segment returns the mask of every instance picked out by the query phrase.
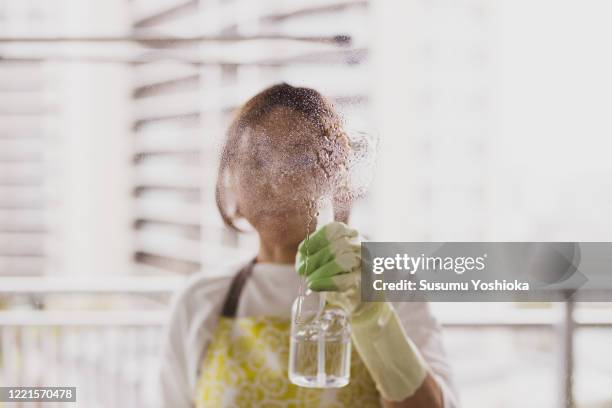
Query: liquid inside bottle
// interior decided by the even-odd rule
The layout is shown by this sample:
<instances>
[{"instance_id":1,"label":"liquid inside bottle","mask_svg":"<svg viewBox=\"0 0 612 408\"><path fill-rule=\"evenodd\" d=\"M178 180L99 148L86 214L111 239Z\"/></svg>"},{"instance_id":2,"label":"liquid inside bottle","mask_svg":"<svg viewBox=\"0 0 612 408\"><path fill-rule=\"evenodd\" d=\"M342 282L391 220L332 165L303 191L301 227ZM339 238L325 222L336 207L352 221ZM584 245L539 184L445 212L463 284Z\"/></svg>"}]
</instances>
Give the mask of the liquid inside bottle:
<instances>
[{"instance_id":1,"label":"liquid inside bottle","mask_svg":"<svg viewBox=\"0 0 612 408\"><path fill-rule=\"evenodd\" d=\"M342 309L326 307L319 316L313 315L309 322L307 316L294 317L292 324L289 364L289 377L292 383L300 386L314 388L335 388L342 387L348 384L350 379L350 369L351 347L350 328L346 314ZM303 299L297 298L294 304L294 313L299 309L298 305ZM305 308L301 307L301 312L305 315Z\"/></svg>"}]
</instances>

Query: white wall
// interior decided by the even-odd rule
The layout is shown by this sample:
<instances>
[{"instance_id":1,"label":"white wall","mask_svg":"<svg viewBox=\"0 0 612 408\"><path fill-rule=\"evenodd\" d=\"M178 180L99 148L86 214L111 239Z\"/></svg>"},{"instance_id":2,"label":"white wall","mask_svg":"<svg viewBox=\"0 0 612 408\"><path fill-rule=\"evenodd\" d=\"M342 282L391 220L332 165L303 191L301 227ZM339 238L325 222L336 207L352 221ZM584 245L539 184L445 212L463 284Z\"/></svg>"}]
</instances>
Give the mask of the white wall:
<instances>
[{"instance_id":1,"label":"white wall","mask_svg":"<svg viewBox=\"0 0 612 408\"><path fill-rule=\"evenodd\" d=\"M130 130L130 93L131 86L130 67L126 65L71 62L50 68L57 76L58 106L58 139L56 143L59 164L56 175L59 199L53 211L56 236L49 238L59 244L53 251L56 259L51 267L54 272L69 274L115 274L129 272L131 259L131 222L130 159L132 136ZM62 31L74 35L121 35L128 30L125 0L72 0L66 3L59 25ZM62 47L62 52L88 52L97 45L75 45Z\"/></svg>"},{"instance_id":2,"label":"white wall","mask_svg":"<svg viewBox=\"0 0 612 408\"><path fill-rule=\"evenodd\" d=\"M377 233L386 240L609 240L612 222L608 212L612 201L610 148L612 93L612 53L608 44L612 34L609 21L612 5L602 0L576 1L528 0L404 2L375 1L374 54L375 71L372 83L382 143L374 194L375 210L381 221Z\"/></svg>"},{"instance_id":3,"label":"white wall","mask_svg":"<svg viewBox=\"0 0 612 408\"><path fill-rule=\"evenodd\" d=\"M610 115L612 108L612 53L609 42L612 32L609 18L612 13L612 3L601 0L576 1L520 0L503 2L501 27L500 126L501 149L498 166L499 176L508 188L500 184L496 196L503 199L498 210L500 218L517 224L516 239L606 241L612 237L612 219L609 212L612 202L611 180L612 164L610 157L612 126ZM507 226L500 222L499 229L504 231Z\"/></svg>"},{"instance_id":4,"label":"white wall","mask_svg":"<svg viewBox=\"0 0 612 408\"><path fill-rule=\"evenodd\" d=\"M381 141L381 148L372 196L374 212L380 221L376 235L383 240L465 240L481 238L488 233L490 174L495 106L492 96L496 63L495 42L496 3L476 0L472 2L427 2L410 0L401 2L384 1L374 2L373 42L372 46L374 71L372 86Z\"/></svg>"}]
</instances>

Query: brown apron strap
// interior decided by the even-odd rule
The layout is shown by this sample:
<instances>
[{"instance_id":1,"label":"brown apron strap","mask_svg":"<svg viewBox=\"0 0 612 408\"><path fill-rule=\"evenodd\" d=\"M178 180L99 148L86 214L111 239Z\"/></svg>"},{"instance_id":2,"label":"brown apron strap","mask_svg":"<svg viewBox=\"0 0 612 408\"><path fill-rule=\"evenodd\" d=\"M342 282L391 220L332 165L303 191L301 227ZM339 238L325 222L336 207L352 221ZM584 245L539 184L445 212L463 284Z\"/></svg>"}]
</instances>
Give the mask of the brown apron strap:
<instances>
[{"instance_id":1,"label":"brown apron strap","mask_svg":"<svg viewBox=\"0 0 612 408\"><path fill-rule=\"evenodd\" d=\"M224 302L221 315L224 317L235 318L241 293L249 277L251 276L256 259L253 259L238 272L234 277L232 281L227 295Z\"/></svg>"}]
</instances>

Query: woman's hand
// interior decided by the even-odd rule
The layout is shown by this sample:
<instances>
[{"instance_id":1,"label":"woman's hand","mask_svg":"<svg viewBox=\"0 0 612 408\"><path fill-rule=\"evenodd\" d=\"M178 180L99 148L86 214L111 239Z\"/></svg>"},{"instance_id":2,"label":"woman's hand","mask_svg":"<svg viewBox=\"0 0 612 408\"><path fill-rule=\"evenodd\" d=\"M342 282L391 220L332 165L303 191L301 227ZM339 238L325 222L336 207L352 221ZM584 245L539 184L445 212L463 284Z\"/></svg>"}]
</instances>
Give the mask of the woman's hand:
<instances>
[{"instance_id":1,"label":"woman's hand","mask_svg":"<svg viewBox=\"0 0 612 408\"><path fill-rule=\"evenodd\" d=\"M300 244L296 260L296 269L300 275L305 276L308 288L314 291L323 291L330 292L326 298L329 303L342 307L347 313L352 314L360 307L360 266L361 260L360 245L358 241L358 232L339 222L332 222L319 229Z\"/></svg>"},{"instance_id":2,"label":"woman's hand","mask_svg":"<svg viewBox=\"0 0 612 408\"><path fill-rule=\"evenodd\" d=\"M384 399L388 401L397 401L400 406L422 406L410 402L417 399L422 400L422 394L438 391L438 395L430 395L439 401L439 388L431 386L432 378L428 373L427 365L417 349L406 334L397 315L391 305L385 302L361 303L360 296L361 264L361 253L357 232L342 223L334 222L324 226L300 244L296 261L296 268L299 274L306 277L308 288L314 291L332 292L327 295L328 301L341 307L350 314L353 342ZM426 405L433 408L437 405Z\"/></svg>"}]
</instances>

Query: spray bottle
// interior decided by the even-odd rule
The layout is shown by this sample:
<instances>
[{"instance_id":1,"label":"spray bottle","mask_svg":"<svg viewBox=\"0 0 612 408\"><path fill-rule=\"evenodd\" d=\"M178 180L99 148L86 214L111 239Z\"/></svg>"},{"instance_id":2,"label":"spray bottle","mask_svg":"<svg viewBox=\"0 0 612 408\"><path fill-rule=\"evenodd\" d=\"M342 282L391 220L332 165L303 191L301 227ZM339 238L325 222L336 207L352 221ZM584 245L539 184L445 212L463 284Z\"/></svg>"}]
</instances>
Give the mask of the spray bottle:
<instances>
[{"instance_id":1,"label":"spray bottle","mask_svg":"<svg viewBox=\"0 0 612 408\"><path fill-rule=\"evenodd\" d=\"M338 388L347 385L350 379L351 342L349 318L345 311L340 308L326 303L326 292L314 292L306 288L306 277L301 277L298 295L293 304L292 311L290 352L289 359L289 378L291 382L299 386L313 388ZM331 205L319 210L318 225L325 225L325 219L334 218L330 215ZM305 241L306 252L308 250L308 236Z\"/></svg>"}]
</instances>

